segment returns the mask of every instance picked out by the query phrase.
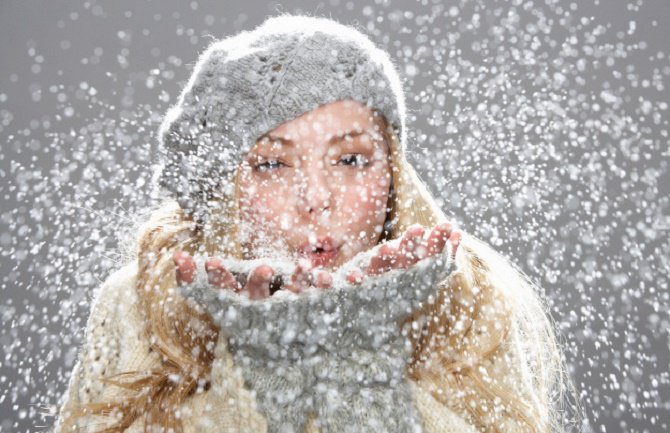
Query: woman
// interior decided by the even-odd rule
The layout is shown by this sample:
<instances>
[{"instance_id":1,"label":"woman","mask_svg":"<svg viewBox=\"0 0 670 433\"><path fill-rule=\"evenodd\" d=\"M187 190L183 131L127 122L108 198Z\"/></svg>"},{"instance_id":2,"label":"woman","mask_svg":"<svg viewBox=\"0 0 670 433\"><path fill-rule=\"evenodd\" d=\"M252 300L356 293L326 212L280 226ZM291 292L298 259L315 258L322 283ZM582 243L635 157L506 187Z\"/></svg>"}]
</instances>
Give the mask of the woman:
<instances>
[{"instance_id":1,"label":"woman","mask_svg":"<svg viewBox=\"0 0 670 433\"><path fill-rule=\"evenodd\" d=\"M474 237L454 231L406 159L405 108L401 83L389 57L360 32L327 19L286 15L269 18L259 27L212 44L201 56L176 106L167 113L160 131L162 164L157 167L155 182L172 196L139 230L136 257L106 280L94 304L87 328L87 341L74 370L57 431L323 431L518 431L547 432L559 429L561 398L567 384L560 353L549 321L531 284L504 259ZM329 302L341 293L346 305Z\"/></svg>"}]
</instances>

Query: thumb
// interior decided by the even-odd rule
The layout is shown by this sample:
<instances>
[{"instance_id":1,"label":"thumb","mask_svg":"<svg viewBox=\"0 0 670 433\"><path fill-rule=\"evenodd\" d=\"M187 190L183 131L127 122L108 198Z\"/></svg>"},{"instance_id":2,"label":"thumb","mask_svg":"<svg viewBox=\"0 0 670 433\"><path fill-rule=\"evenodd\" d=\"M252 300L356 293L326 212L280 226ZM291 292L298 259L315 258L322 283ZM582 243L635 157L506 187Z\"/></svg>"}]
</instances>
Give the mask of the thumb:
<instances>
[{"instance_id":1,"label":"thumb","mask_svg":"<svg viewBox=\"0 0 670 433\"><path fill-rule=\"evenodd\" d=\"M189 284L193 281L195 274L196 266L192 256L188 252L180 250L176 250L173 254L173 260L175 264L176 268L176 280L179 285Z\"/></svg>"}]
</instances>

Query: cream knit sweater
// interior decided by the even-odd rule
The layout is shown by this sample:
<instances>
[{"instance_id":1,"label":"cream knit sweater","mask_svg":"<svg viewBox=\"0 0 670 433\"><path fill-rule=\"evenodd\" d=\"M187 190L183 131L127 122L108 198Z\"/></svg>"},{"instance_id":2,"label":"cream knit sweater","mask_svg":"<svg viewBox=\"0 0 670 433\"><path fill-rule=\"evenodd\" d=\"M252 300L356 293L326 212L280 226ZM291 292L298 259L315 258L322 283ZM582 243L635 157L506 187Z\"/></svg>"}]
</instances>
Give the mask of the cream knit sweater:
<instances>
[{"instance_id":1,"label":"cream knit sweater","mask_svg":"<svg viewBox=\"0 0 670 433\"><path fill-rule=\"evenodd\" d=\"M56 433L69 431L94 432L108 425L108 418L90 417L78 420L77 426L63 424L64 415L80 404L113 400L120 395L117 387L104 385L100 380L122 372L148 369L159 364L158 355L149 350L149 343L143 331L142 313L139 309L135 287L137 263L131 262L113 273L104 283L96 295L86 329L86 339L72 374L55 429ZM209 390L192 396L181 407L181 416L185 433L200 432L268 432L267 420L260 412L255 399L247 387L240 369L234 363L225 337L221 337L215 349L215 359L212 369L212 385ZM464 419L438 401L425 389L410 380L409 387L415 407L420 416L424 433L452 432L473 433L478 431ZM304 432L315 433L320 432L314 418L310 418L305 426ZM143 423L138 420L129 428L128 432L143 432Z\"/></svg>"}]
</instances>

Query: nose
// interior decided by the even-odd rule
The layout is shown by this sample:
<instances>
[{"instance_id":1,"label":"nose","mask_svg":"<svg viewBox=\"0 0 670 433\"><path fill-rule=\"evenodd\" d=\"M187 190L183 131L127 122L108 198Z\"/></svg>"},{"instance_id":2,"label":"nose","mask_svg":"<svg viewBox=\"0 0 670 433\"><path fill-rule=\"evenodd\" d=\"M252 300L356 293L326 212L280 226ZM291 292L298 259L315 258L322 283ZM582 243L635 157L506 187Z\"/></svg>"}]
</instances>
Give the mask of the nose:
<instances>
[{"instance_id":1,"label":"nose","mask_svg":"<svg viewBox=\"0 0 670 433\"><path fill-rule=\"evenodd\" d=\"M321 169L314 169L303 173L298 182L298 212L306 216L319 215L332 207L332 199L327 172Z\"/></svg>"}]
</instances>

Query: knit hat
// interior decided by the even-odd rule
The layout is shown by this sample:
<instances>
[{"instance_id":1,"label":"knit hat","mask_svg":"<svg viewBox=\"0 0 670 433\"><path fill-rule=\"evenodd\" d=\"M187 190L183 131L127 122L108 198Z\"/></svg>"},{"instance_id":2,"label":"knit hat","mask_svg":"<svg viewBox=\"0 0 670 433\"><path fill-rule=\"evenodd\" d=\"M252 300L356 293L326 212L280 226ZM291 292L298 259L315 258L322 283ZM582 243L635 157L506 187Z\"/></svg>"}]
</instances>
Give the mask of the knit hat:
<instances>
[{"instance_id":1,"label":"knit hat","mask_svg":"<svg viewBox=\"0 0 670 433\"><path fill-rule=\"evenodd\" d=\"M400 141L401 151L405 148L405 104L401 81L387 53L376 47L368 37L356 29L327 18L284 14L268 18L258 27L212 43L200 56L191 75L176 104L167 111L159 130L157 163L153 175L154 187L165 190L178 201L183 210L200 222L207 221L211 200L232 196L232 176L246 154L261 136L283 123L324 104L345 99L358 101L382 113L394 129Z\"/></svg>"}]
</instances>

